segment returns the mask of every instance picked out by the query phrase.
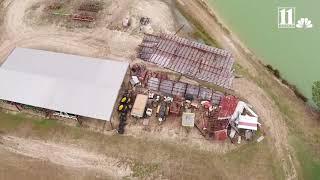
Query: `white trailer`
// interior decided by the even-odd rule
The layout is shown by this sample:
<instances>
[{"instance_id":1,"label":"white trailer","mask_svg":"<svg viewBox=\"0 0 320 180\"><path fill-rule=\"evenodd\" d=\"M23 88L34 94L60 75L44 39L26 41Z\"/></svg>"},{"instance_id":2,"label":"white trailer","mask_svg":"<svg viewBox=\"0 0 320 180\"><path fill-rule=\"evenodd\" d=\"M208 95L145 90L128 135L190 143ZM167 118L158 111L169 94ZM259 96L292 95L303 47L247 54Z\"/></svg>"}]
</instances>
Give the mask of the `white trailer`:
<instances>
[{"instance_id":1,"label":"white trailer","mask_svg":"<svg viewBox=\"0 0 320 180\"><path fill-rule=\"evenodd\" d=\"M148 99L148 96L147 95L139 94L136 97L136 99L134 103L133 107L131 111L131 114L133 117L140 118L144 117L144 115Z\"/></svg>"}]
</instances>

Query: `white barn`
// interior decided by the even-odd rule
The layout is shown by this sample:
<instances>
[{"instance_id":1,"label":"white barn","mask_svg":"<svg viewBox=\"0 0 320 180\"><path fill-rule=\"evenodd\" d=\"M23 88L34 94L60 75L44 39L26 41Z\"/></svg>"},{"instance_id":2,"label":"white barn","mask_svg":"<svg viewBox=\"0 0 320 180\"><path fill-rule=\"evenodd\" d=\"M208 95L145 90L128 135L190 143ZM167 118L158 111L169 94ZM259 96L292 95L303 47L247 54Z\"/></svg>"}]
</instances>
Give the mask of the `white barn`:
<instances>
[{"instance_id":1,"label":"white barn","mask_svg":"<svg viewBox=\"0 0 320 180\"><path fill-rule=\"evenodd\" d=\"M5 62L0 66L0 99L4 100L47 109L60 112L64 112L77 115L101 120L110 121L115 104L129 65L127 62L123 62L101 59L71 55L40 50L21 48L16 48L11 53Z\"/></svg>"}]
</instances>

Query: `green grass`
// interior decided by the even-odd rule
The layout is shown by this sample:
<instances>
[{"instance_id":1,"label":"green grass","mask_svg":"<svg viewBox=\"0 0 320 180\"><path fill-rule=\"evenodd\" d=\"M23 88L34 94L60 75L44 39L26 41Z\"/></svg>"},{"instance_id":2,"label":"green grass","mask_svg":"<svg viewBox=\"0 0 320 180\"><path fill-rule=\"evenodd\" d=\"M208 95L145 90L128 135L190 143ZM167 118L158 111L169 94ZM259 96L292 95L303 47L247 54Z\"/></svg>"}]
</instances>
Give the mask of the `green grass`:
<instances>
[{"instance_id":1,"label":"green grass","mask_svg":"<svg viewBox=\"0 0 320 180\"><path fill-rule=\"evenodd\" d=\"M300 179L320 179L320 162L319 158L314 158L319 156L320 152L315 152L319 145L320 133L310 131L306 134L306 130L296 125L299 120L304 120L299 112L292 106L294 104L290 100L280 94L277 94L271 87L275 87L270 81L266 80L269 77L264 72L260 71L259 75L253 76L245 71L240 65L236 65L236 72L243 74L248 78L254 80L254 82L268 94L279 109L284 119L289 130L290 135L290 145L292 146L298 161L300 164L299 168L298 168ZM312 136L309 135L312 134Z\"/></svg>"},{"instance_id":2,"label":"green grass","mask_svg":"<svg viewBox=\"0 0 320 180\"><path fill-rule=\"evenodd\" d=\"M46 119L42 119L40 120L34 120L33 123L34 126L37 127L46 129L54 127L58 125L57 121L53 120Z\"/></svg>"},{"instance_id":3,"label":"green grass","mask_svg":"<svg viewBox=\"0 0 320 180\"><path fill-rule=\"evenodd\" d=\"M302 175L303 179L313 180L317 180L320 179L320 158L316 153L311 150L310 146L307 145L304 140L303 140L299 137L295 136L291 136L290 139L290 143L295 149L296 155L299 161L301 169L302 169Z\"/></svg>"},{"instance_id":4,"label":"green grass","mask_svg":"<svg viewBox=\"0 0 320 180\"><path fill-rule=\"evenodd\" d=\"M176 6L180 12L193 26L195 30L193 34L192 35L194 38L203 40L206 45L213 46L218 48L222 48L221 47L217 41L208 34L205 30L202 25L186 12L185 12L183 8L180 7L179 3L176 3Z\"/></svg>"},{"instance_id":5,"label":"green grass","mask_svg":"<svg viewBox=\"0 0 320 180\"><path fill-rule=\"evenodd\" d=\"M235 164L239 165L233 170L236 171L240 174L245 171L248 175L253 175L257 169L269 175L269 179L285 179L283 170L280 166L281 162L273 157L273 152L272 152L267 139L266 139L260 143L252 142L238 149L237 150L227 154L224 158L227 162L227 167L229 166L233 167L229 164ZM252 169L247 165L251 163L255 164L256 165L250 167L254 169ZM267 178L265 177L260 177L263 178Z\"/></svg>"},{"instance_id":6,"label":"green grass","mask_svg":"<svg viewBox=\"0 0 320 180\"><path fill-rule=\"evenodd\" d=\"M26 118L22 115L18 114L13 116L13 115L8 114L4 113L0 113L0 128L1 132L3 130L12 130L16 128L23 123Z\"/></svg>"},{"instance_id":7,"label":"green grass","mask_svg":"<svg viewBox=\"0 0 320 180\"><path fill-rule=\"evenodd\" d=\"M235 62L234 66L233 67L235 70L235 74L240 75L246 77L250 77L250 73L249 73L248 69L245 68L240 65L239 63Z\"/></svg>"},{"instance_id":8,"label":"green grass","mask_svg":"<svg viewBox=\"0 0 320 180\"><path fill-rule=\"evenodd\" d=\"M147 177L152 174L156 171L159 170L160 164L158 163L142 163L138 161L134 163L132 163L131 168L133 172L132 176L135 177L143 178Z\"/></svg>"}]
</instances>

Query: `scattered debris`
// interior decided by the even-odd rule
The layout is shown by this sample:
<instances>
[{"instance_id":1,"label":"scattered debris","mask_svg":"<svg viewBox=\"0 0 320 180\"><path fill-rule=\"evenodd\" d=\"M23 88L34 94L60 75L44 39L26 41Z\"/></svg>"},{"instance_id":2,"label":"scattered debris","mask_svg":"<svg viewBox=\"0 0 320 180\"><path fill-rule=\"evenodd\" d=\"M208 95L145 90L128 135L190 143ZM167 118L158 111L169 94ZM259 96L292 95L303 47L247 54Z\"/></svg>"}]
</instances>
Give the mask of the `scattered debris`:
<instances>
[{"instance_id":1,"label":"scattered debris","mask_svg":"<svg viewBox=\"0 0 320 180\"><path fill-rule=\"evenodd\" d=\"M175 115L178 116L182 113L181 112L182 102L177 101L173 101L171 104L169 110L170 108L170 113Z\"/></svg>"},{"instance_id":2,"label":"scattered debris","mask_svg":"<svg viewBox=\"0 0 320 180\"><path fill-rule=\"evenodd\" d=\"M95 18L92 16L85 13L80 13L82 14L76 14L72 15L72 19L75 20L82 21L91 22L95 21Z\"/></svg>"},{"instance_id":3,"label":"scattered debris","mask_svg":"<svg viewBox=\"0 0 320 180\"><path fill-rule=\"evenodd\" d=\"M185 112L182 114L182 126L187 127L194 127L195 119L195 113L191 113Z\"/></svg>"},{"instance_id":4,"label":"scattered debris","mask_svg":"<svg viewBox=\"0 0 320 180\"><path fill-rule=\"evenodd\" d=\"M86 2L82 3L78 9L79 10L83 11L98 12L103 9L103 5L102 2L96 1L88 1L90 2Z\"/></svg>"},{"instance_id":5,"label":"scattered debris","mask_svg":"<svg viewBox=\"0 0 320 180\"><path fill-rule=\"evenodd\" d=\"M246 130L245 133L245 138L247 141L251 141L253 137L253 131L250 130Z\"/></svg>"},{"instance_id":6,"label":"scattered debris","mask_svg":"<svg viewBox=\"0 0 320 180\"><path fill-rule=\"evenodd\" d=\"M232 140L234 138L236 134L236 130L233 128L232 127L229 135L229 136Z\"/></svg>"},{"instance_id":7,"label":"scattered debris","mask_svg":"<svg viewBox=\"0 0 320 180\"><path fill-rule=\"evenodd\" d=\"M264 138L264 136L262 136L258 138L257 141L259 144Z\"/></svg>"},{"instance_id":8,"label":"scattered debris","mask_svg":"<svg viewBox=\"0 0 320 180\"><path fill-rule=\"evenodd\" d=\"M238 142L236 143L241 144L241 136L238 136Z\"/></svg>"},{"instance_id":9,"label":"scattered debris","mask_svg":"<svg viewBox=\"0 0 320 180\"><path fill-rule=\"evenodd\" d=\"M56 112L52 114L54 115L52 116L56 116L64 118L69 119L77 120L77 116L76 115L72 115L64 112Z\"/></svg>"},{"instance_id":10,"label":"scattered debris","mask_svg":"<svg viewBox=\"0 0 320 180\"><path fill-rule=\"evenodd\" d=\"M219 130L214 132L214 137L213 135L214 140L223 141L225 141L228 137L227 133L227 129L222 129L224 130Z\"/></svg>"},{"instance_id":11,"label":"scattered debris","mask_svg":"<svg viewBox=\"0 0 320 180\"><path fill-rule=\"evenodd\" d=\"M146 113L147 116L150 117L152 116L152 112L153 112L152 108L147 108Z\"/></svg>"},{"instance_id":12,"label":"scattered debris","mask_svg":"<svg viewBox=\"0 0 320 180\"><path fill-rule=\"evenodd\" d=\"M141 17L140 20L140 24L145 26L149 24L150 24L150 18L146 17Z\"/></svg>"},{"instance_id":13,"label":"scattered debris","mask_svg":"<svg viewBox=\"0 0 320 180\"><path fill-rule=\"evenodd\" d=\"M143 120L143 127L144 125L143 130L148 131L149 129L149 118L148 120L147 118Z\"/></svg>"},{"instance_id":14,"label":"scattered debris","mask_svg":"<svg viewBox=\"0 0 320 180\"><path fill-rule=\"evenodd\" d=\"M123 27L127 28L128 27L131 25L131 20L129 16L127 16L127 17L123 19L122 23Z\"/></svg>"},{"instance_id":15,"label":"scattered debris","mask_svg":"<svg viewBox=\"0 0 320 180\"><path fill-rule=\"evenodd\" d=\"M132 79L131 77L130 82L133 88L134 87L140 85L141 85L141 83L137 76L132 76Z\"/></svg>"}]
</instances>

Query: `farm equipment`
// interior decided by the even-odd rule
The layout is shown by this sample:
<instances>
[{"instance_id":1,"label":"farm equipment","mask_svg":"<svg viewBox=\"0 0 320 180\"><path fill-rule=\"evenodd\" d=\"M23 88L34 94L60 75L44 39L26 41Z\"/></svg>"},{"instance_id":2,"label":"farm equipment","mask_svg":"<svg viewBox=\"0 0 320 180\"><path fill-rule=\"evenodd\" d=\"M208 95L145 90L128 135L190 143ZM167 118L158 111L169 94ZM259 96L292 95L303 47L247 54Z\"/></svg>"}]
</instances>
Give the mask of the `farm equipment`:
<instances>
[{"instance_id":1,"label":"farm equipment","mask_svg":"<svg viewBox=\"0 0 320 180\"><path fill-rule=\"evenodd\" d=\"M158 120L160 124L164 121L165 121L167 116L169 112L169 107L167 103L166 102L162 102L158 107L157 110L157 114L156 112L158 119Z\"/></svg>"},{"instance_id":2,"label":"farm equipment","mask_svg":"<svg viewBox=\"0 0 320 180\"><path fill-rule=\"evenodd\" d=\"M119 115L119 122L120 120L119 126L117 131L119 134L123 134L124 132L124 128L126 124L127 116L127 114L130 108L131 104L131 94L126 92L121 99L119 104L118 109L117 109L120 114Z\"/></svg>"}]
</instances>

